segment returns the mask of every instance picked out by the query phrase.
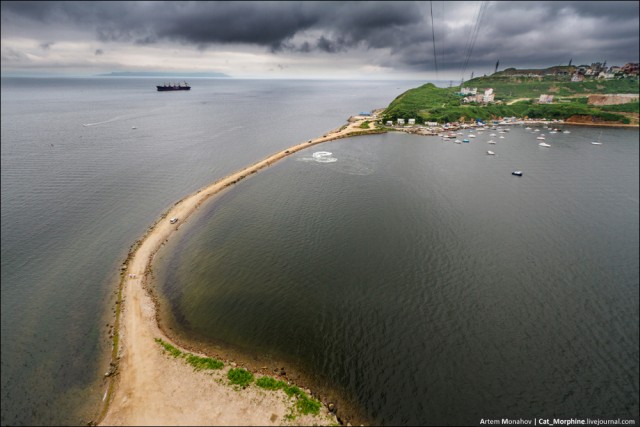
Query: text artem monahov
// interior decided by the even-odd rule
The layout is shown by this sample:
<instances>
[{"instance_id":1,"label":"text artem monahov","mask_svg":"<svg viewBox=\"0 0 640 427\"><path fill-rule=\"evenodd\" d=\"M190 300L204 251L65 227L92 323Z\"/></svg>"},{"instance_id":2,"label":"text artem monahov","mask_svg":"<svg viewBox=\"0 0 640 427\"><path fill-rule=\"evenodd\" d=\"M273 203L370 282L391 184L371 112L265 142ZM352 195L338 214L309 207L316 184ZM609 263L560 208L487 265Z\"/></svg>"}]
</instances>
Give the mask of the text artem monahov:
<instances>
[{"instance_id":1,"label":"text artem monahov","mask_svg":"<svg viewBox=\"0 0 640 427\"><path fill-rule=\"evenodd\" d=\"M481 419L479 423L481 425L488 425L486 424L493 425L532 425L534 420L518 419Z\"/></svg>"}]
</instances>

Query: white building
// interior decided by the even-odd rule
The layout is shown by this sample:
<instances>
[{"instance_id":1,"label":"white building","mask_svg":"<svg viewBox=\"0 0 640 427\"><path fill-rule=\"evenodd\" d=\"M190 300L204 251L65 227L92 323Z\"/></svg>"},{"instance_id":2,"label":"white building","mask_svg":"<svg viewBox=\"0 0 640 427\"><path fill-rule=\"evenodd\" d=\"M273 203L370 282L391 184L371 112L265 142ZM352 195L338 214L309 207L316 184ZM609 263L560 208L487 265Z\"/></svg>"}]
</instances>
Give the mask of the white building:
<instances>
[{"instance_id":1,"label":"white building","mask_svg":"<svg viewBox=\"0 0 640 427\"><path fill-rule=\"evenodd\" d=\"M388 126L393 126L393 121L387 121L386 124Z\"/></svg>"},{"instance_id":2,"label":"white building","mask_svg":"<svg viewBox=\"0 0 640 427\"><path fill-rule=\"evenodd\" d=\"M408 119L408 124L411 125L415 125L415 118L412 118Z\"/></svg>"},{"instance_id":3,"label":"white building","mask_svg":"<svg viewBox=\"0 0 640 427\"><path fill-rule=\"evenodd\" d=\"M541 94L538 102L541 104L549 104L553 102L553 95Z\"/></svg>"},{"instance_id":4,"label":"white building","mask_svg":"<svg viewBox=\"0 0 640 427\"><path fill-rule=\"evenodd\" d=\"M401 118L397 119L397 124L399 125L403 125L405 124L405 120L403 119L399 119Z\"/></svg>"},{"instance_id":5,"label":"white building","mask_svg":"<svg viewBox=\"0 0 640 427\"><path fill-rule=\"evenodd\" d=\"M493 89L491 88L484 90L484 93L482 101L484 103L494 102L494 98Z\"/></svg>"},{"instance_id":6,"label":"white building","mask_svg":"<svg viewBox=\"0 0 640 427\"><path fill-rule=\"evenodd\" d=\"M476 95L477 93L477 88L471 88L465 87L461 89L460 94L465 95Z\"/></svg>"}]
</instances>

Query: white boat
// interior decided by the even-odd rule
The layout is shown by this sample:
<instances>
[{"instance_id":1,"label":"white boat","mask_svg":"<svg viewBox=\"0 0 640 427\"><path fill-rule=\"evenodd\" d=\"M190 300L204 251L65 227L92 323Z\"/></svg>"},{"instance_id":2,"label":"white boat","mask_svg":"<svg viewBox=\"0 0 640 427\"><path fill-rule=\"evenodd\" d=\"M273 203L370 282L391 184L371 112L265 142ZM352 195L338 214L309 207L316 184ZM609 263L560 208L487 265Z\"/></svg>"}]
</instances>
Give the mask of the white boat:
<instances>
[{"instance_id":1,"label":"white boat","mask_svg":"<svg viewBox=\"0 0 640 427\"><path fill-rule=\"evenodd\" d=\"M178 220L178 218L176 217L174 217L170 219L170 223L173 224L175 224Z\"/></svg>"},{"instance_id":2,"label":"white boat","mask_svg":"<svg viewBox=\"0 0 640 427\"><path fill-rule=\"evenodd\" d=\"M562 132L565 134L569 134L571 132L566 130Z\"/></svg>"},{"instance_id":3,"label":"white boat","mask_svg":"<svg viewBox=\"0 0 640 427\"><path fill-rule=\"evenodd\" d=\"M473 134L469 134L468 137L473 138L477 136Z\"/></svg>"},{"instance_id":4,"label":"white boat","mask_svg":"<svg viewBox=\"0 0 640 427\"><path fill-rule=\"evenodd\" d=\"M550 147L550 145L544 142L542 142L538 144L539 146L544 147Z\"/></svg>"},{"instance_id":5,"label":"white boat","mask_svg":"<svg viewBox=\"0 0 640 427\"><path fill-rule=\"evenodd\" d=\"M525 130L530 130L533 128L529 127L525 127Z\"/></svg>"},{"instance_id":6,"label":"white boat","mask_svg":"<svg viewBox=\"0 0 640 427\"><path fill-rule=\"evenodd\" d=\"M493 140L490 140L486 142L489 144L495 144L497 143Z\"/></svg>"},{"instance_id":7,"label":"white boat","mask_svg":"<svg viewBox=\"0 0 640 427\"><path fill-rule=\"evenodd\" d=\"M489 155L494 155L496 154L492 151L488 150L487 153Z\"/></svg>"},{"instance_id":8,"label":"white boat","mask_svg":"<svg viewBox=\"0 0 640 427\"><path fill-rule=\"evenodd\" d=\"M545 140L545 137L543 136L539 136L535 139L541 140Z\"/></svg>"},{"instance_id":9,"label":"white boat","mask_svg":"<svg viewBox=\"0 0 640 427\"><path fill-rule=\"evenodd\" d=\"M454 142L458 144L461 144L463 142L461 141L458 139L457 138Z\"/></svg>"},{"instance_id":10,"label":"white boat","mask_svg":"<svg viewBox=\"0 0 640 427\"><path fill-rule=\"evenodd\" d=\"M602 143L600 142L591 142L591 144L596 145L602 145Z\"/></svg>"},{"instance_id":11,"label":"white boat","mask_svg":"<svg viewBox=\"0 0 640 427\"><path fill-rule=\"evenodd\" d=\"M500 139L504 139L504 136L499 136Z\"/></svg>"},{"instance_id":12,"label":"white boat","mask_svg":"<svg viewBox=\"0 0 640 427\"><path fill-rule=\"evenodd\" d=\"M497 136L495 133L491 133L490 136L492 137Z\"/></svg>"}]
</instances>

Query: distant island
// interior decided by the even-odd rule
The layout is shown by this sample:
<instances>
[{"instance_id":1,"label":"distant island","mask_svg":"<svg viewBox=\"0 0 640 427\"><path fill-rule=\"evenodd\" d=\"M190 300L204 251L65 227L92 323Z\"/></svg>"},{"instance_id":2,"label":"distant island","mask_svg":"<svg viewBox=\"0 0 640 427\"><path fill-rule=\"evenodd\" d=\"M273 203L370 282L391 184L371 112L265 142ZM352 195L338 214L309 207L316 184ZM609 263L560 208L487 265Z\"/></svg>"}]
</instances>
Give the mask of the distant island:
<instances>
[{"instance_id":1,"label":"distant island","mask_svg":"<svg viewBox=\"0 0 640 427\"><path fill-rule=\"evenodd\" d=\"M105 74L99 74L100 77L158 77L181 78L196 78L200 77L207 78L228 78L232 77L224 73L218 72L148 72L124 71L122 72L113 72Z\"/></svg>"}]
</instances>

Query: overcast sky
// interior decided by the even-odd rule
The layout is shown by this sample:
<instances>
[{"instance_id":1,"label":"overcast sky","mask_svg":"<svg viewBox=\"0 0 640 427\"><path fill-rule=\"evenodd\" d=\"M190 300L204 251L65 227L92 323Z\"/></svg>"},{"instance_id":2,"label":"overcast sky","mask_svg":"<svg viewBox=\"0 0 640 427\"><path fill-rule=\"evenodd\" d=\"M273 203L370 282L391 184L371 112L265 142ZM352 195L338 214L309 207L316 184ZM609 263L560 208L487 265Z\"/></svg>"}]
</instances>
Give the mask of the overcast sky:
<instances>
[{"instance_id":1,"label":"overcast sky","mask_svg":"<svg viewBox=\"0 0 640 427\"><path fill-rule=\"evenodd\" d=\"M1 67L3 75L52 74L91 75L120 71L222 72L232 77L305 78L429 79L452 80L493 73L497 60L500 68L542 68L571 62L575 65L607 60L607 65L623 65L628 62L639 62L639 1L444 2L440 1L401 2L391 1L361 2L218 1L202 2L57 2L3 1L1 13Z\"/></svg>"}]
</instances>

